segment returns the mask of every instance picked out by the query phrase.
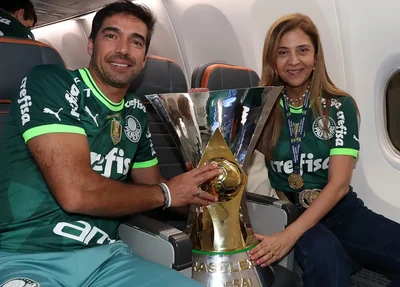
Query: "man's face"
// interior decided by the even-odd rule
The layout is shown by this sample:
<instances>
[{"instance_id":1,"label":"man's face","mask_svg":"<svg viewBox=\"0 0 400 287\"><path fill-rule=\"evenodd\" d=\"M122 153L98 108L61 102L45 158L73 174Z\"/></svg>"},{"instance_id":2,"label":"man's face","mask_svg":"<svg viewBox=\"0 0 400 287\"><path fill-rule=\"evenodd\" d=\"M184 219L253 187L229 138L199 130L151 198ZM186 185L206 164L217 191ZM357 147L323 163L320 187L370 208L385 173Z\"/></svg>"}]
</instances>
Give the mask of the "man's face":
<instances>
[{"instance_id":1,"label":"man's face","mask_svg":"<svg viewBox=\"0 0 400 287\"><path fill-rule=\"evenodd\" d=\"M94 41L89 38L88 51L91 56L91 60L90 65L103 83L118 88L127 87L131 82L140 72L144 66L145 56L147 29L146 24L134 16L122 14L117 14L105 19Z\"/></svg>"}]
</instances>

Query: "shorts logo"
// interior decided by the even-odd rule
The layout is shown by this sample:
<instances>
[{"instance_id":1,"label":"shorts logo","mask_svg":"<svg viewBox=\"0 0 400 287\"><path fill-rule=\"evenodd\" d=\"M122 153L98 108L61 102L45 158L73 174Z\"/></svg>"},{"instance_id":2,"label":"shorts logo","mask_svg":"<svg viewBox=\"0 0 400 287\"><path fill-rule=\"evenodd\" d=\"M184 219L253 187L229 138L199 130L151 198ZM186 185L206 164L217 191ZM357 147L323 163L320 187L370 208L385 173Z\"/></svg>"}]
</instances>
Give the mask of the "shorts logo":
<instances>
[{"instance_id":1,"label":"shorts logo","mask_svg":"<svg viewBox=\"0 0 400 287\"><path fill-rule=\"evenodd\" d=\"M331 139L334 135L336 130L336 125L333 119L329 117L328 124L327 122L328 127L328 131L324 131L324 121L323 117L318 117L313 123L312 127L314 135L318 138L322 140L327 140Z\"/></svg>"},{"instance_id":2,"label":"shorts logo","mask_svg":"<svg viewBox=\"0 0 400 287\"><path fill-rule=\"evenodd\" d=\"M131 116L127 116L125 120L125 126L124 128L125 134L129 140L133 142L133 143L137 143L140 139L141 135L142 132L140 123L135 117Z\"/></svg>"},{"instance_id":3,"label":"shorts logo","mask_svg":"<svg viewBox=\"0 0 400 287\"><path fill-rule=\"evenodd\" d=\"M35 281L31 280L33 279L23 278L14 278L16 279L12 279L0 285L0 287L40 287L40 284Z\"/></svg>"},{"instance_id":4,"label":"shorts logo","mask_svg":"<svg viewBox=\"0 0 400 287\"><path fill-rule=\"evenodd\" d=\"M113 140L114 145L118 144L120 142L122 135L122 127L121 123L114 118L113 117L111 124L111 131L110 131L112 142Z\"/></svg>"}]
</instances>

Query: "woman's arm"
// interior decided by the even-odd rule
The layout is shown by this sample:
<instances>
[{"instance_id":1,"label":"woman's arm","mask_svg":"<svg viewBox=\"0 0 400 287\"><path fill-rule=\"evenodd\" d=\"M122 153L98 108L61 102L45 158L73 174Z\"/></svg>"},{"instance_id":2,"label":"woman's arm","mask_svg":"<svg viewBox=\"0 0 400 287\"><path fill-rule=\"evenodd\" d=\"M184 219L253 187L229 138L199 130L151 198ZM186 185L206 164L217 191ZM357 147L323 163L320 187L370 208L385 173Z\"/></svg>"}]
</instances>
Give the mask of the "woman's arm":
<instances>
[{"instance_id":1,"label":"woman's arm","mask_svg":"<svg viewBox=\"0 0 400 287\"><path fill-rule=\"evenodd\" d=\"M257 238L262 242L250 251L251 259L256 261L256 263L262 266L266 266L284 257L293 247L296 242L306 231L312 227L322 219L348 192L354 164L354 157L346 155L335 155L330 157L328 176L328 183L317 198L303 214L283 231L270 236L257 235Z\"/></svg>"}]
</instances>

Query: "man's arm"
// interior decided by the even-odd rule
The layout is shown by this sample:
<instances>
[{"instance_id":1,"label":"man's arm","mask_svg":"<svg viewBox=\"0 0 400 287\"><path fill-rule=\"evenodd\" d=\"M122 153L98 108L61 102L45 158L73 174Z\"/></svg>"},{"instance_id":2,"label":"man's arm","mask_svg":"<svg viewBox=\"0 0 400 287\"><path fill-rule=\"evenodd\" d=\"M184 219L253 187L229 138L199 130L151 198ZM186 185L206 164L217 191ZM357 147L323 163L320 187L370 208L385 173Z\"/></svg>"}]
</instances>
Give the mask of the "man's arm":
<instances>
[{"instance_id":1,"label":"man's arm","mask_svg":"<svg viewBox=\"0 0 400 287\"><path fill-rule=\"evenodd\" d=\"M43 175L46 182L57 201L64 210L71 213L80 213L94 216L113 217L123 216L159 207L164 204L164 195L158 186L134 185L121 183L104 177L96 173L91 169L90 160L90 152L86 137L80 134L64 133L51 133L32 138L28 142L28 147ZM205 192L201 192L200 196L196 196L197 188L200 183L217 176L219 172L216 166L208 165L191 171L170 180L167 184L171 190L172 206L182 206L189 203L210 204L217 199Z\"/></svg>"},{"instance_id":2,"label":"man's arm","mask_svg":"<svg viewBox=\"0 0 400 287\"><path fill-rule=\"evenodd\" d=\"M72 213L81 213L96 216L121 216L158 207L163 205L164 199L163 194L158 186L142 186L125 184L112 180L106 178L96 173L91 169L90 160L90 152L86 136L77 134L65 133L54 133L52 134L46 134L32 139L28 141L28 147L43 175L47 184L58 202L65 211Z\"/></svg>"},{"instance_id":3,"label":"man's arm","mask_svg":"<svg viewBox=\"0 0 400 287\"><path fill-rule=\"evenodd\" d=\"M166 181L162 175L160 169L159 165L155 165L155 166L144 168L135 168L131 170L131 178L134 184L153 185L155 185Z\"/></svg>"}]
</instances>

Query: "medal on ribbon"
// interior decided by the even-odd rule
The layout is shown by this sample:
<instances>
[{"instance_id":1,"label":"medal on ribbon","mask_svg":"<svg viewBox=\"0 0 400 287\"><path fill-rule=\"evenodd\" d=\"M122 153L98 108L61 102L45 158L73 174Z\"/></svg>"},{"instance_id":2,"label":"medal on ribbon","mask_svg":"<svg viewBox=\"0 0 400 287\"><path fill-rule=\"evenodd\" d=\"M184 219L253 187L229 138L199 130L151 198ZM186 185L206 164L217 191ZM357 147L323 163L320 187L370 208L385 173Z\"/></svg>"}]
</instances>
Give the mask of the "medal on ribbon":
<instances>
[{"instance_id":1,"label":"medal on ribbon","mask_svg":"<svg viewBox=\"0 0 400 287\"><path fill-rule=\"evenodd\" d=\"M307 118L307 114L309 109L309 102L310 90L308 87L304 96L304 100L300 122L297 127L292 119L292 115L290 111L289 101L288 97L285 92L283 96L284 107L285 113L285 117L287 124L289 132L290 144L290 149L292 154L293 168L293 173L289 175L288 180L289 187L295 190L301 189L304 185L304 181L300 173L301 142L305 134L305 123Z\"/></svg>"}]
</instances>

